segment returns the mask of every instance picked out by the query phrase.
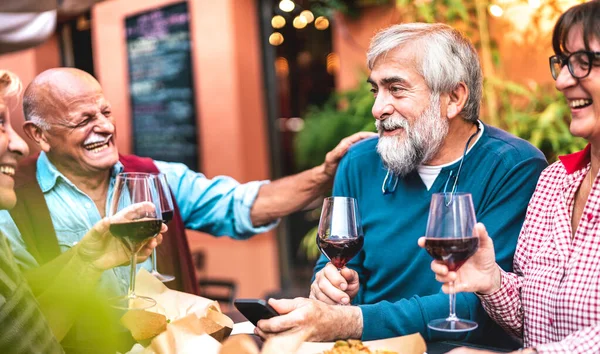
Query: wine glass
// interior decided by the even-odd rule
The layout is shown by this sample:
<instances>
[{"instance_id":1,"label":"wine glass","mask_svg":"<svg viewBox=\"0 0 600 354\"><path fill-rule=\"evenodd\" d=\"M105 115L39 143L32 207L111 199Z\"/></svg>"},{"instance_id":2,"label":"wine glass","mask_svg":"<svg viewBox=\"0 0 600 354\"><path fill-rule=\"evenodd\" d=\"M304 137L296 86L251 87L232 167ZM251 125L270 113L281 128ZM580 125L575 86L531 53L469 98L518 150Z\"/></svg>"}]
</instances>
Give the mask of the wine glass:
<instances>
[{"instance_id":1,"label":"wine glass","mask_svg":"<svg viewBox=\"0 0 600 354\"><path fill-rule=\"evenodd\" d=\"M174 205L167 178L165 174L160 173L155 175L157 179L157 183L159 195L163 223L167 224L173 218L174 212ZM152 269L151 274L156 278L162 282L174 281L175 276L161 273L157 271L157 252L155 247L152 254Z\"/></svg>"},{"instance_id":2,"label":"wine glass","mask_svg":"<svg viewBox=\"0 0 600 354\"><path fill-rule=\"evenodd\" d=\"M111 303L113 307L126 310L133 309L145 309L156 305L155 299L135 295L135 285L137 258L137 254L146 243L160 232L162 225L162 218L156 178L150 174L142 173L122 173L117 176L114 188L112 200L109 211L109 216L111 217L110 232L122 242L131 253L129 294L111 299Z\"/></svg>"},{"instance_id":3,"label":"wine glass","mask_svg":"<svg viewBox=\"0 0 600 354\"><path fill-rule=\"evenodd\" d=\"M364 239L360 216L356 199L348 197L329 197L324 199L320 220L317 233L317 245L319 249L331 262L340 271L363 247Z\"/></svg>"},{"instance_id":4,"label":"wine glass","mask_svg":"<svg viewBox=\"0 0 600 354\"><path fill-rule=\"evenodd\" d=\"M479 246L479 238L473 235L473 231L476 220L472 198L470 193L436 193L432 196L425 238L425 249L435 259L444 263L450 271L457 271L477 250ZM434 330L446 332L464 332L474 330L479 326L476 322L457 318L455 311L455 296L453 282L451 282L449 295L450 313L447 318L433 320L428 323L428 327Z\"/></svg>"}]
</instances>

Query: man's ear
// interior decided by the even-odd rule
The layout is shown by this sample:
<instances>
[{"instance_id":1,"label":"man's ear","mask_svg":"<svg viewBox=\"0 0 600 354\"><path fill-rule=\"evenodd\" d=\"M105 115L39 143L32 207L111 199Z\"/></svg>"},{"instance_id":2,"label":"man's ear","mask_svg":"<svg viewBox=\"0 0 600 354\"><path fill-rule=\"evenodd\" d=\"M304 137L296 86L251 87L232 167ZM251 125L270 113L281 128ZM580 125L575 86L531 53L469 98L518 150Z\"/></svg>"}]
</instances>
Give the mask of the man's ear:
<instances>
[{"instance_id":1,"label":"man's ear","mask_svg":"<svg viewBox=\"0 0 600 354\"><path fill-rule=\"evenodd\" d=\"M41 149L43 151L47 153L50 150L50 146L48 142L44 131L37 125L30 121L26 121L23 125L23 130L26 136L35 142Z\"/></svg>"},{"instance_id":2,"label":"man's ear","mask_svg":"<svg viewBox=\"0 0 600 354\"><path fill-rule=\"evenodd\" d=\"M448 100L446 110L448 119L452 119L459 115L462 111L464 107L469 96L469 90L464 82L459 82L457 86L448 94Z\"/></svg>"}]
</instances>

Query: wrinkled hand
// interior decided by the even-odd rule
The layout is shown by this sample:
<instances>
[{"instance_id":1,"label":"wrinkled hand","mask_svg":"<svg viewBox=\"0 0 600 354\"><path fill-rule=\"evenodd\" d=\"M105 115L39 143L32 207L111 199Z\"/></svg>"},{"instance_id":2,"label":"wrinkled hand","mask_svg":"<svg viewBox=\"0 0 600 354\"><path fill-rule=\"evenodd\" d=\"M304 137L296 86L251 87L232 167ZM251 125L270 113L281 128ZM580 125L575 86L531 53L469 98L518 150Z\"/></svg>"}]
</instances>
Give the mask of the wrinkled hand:
<instances>
[{"instance_id":1,"label":"wrinkled hand","mask_svg":"<svg viewBox=\"0 0 600 354\"><path fill-rule=\"evenodd\" d=\"M342 158L347 152L351 145L361 140L378 135L372 132L359 132L352 135L341 140L339 144L333 149L329 152L326 155L324 163L324 171L330 178L334 177L339 163Z\"/></svg>"},{"instance_id":2,"label":"wrinkled hand","mask_svg":"<svg viewBox=\"0 0 600 354\"><path fill-rule=\"evenodd\" d=\"M363 326L361 309L354 306L344 306L328 305L322 302L311 299L301 298L296 298L292 300L288 299L275 300L270 298L269 303L280 315L267 320L259 320L254 333L264 339L276 336L291 336L303 338L309 341L329 341L337 339L361 338Z\"/></svg>"},{"instance_id":3,"label":"wrinkled hand","mask_svg":"<svg viewBox=\"0 0 600 354\"><path fill-rule=\"evenodd\" d=\"M330 305L343 304L349 304L351 300L355 297L359 289L359 277L357 272L349 268L345 267L338 271L336 267L329 262L326 266L317 273L311 287L309 298L318 300Z\"/></svg>"},{"instance_id":4,"label":"wrinkled hand","mask_svg":"<svg viewBox=\"0 0 600 354\"><path fill-rule=\"evenodd\" d=\"M487 294L494 292L500 288L501 275L499 266L495 263L495 253L492 239L489 236L483 224L479 223L475 226L474 232L479 238L479 250L472 256L455 272L450 272L447 267L442 262L434 260L431 264L431 269L436 275L436 280L443 283L442 290L446 293L450 292L450 282L454 281L454 292L477 292ZM420 247L425 247L425 238L421 237L418 242Z\"/></svg>"},{"instance_id":5,"label":"wrinkled hand","mask_svg":"<svg viewBox=\"0 0 600 354\"><path fill-rule=\"evenodd\" d=\"M129 264L131 257L131 253L121 241L110 233L109 228L111 223L129 221L138 219L150 208L155 208L150 202L134 204L109 218L104 218L100 221L89 231L86 234L76 246L82 259L88 262L98 270L103 271L118 266ZM142 262L148 258L151 254L153 249L162 243L162 234L168 230L166 225L162 224L160 234L156 237L149 240L138 253L138 262Z\"/></svg>"}]
</instances>

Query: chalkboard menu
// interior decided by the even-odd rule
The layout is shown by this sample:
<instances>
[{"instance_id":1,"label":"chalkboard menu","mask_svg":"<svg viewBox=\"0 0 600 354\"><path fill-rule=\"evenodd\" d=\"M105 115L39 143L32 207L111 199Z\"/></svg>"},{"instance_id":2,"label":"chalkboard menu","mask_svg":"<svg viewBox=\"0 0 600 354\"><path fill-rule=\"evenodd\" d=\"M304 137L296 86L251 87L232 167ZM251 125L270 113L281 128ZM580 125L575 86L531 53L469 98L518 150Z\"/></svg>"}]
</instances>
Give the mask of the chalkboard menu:
<instances>
[{"instance_id":1,"label":"chalkboard menu","mask_svg":"<svg viewBox=\"0 0 600 354\"><path fill-rule=\"evenodd\" d=\"M126 34L129 70L129 84L133 122L133 133L134 151L136 155L145 156L158 160L180 162L195 170L198 168L198 149L191 61L188 6L187 2L183 2L134 15L126 18Z\"/></svg>"}]
</instances>

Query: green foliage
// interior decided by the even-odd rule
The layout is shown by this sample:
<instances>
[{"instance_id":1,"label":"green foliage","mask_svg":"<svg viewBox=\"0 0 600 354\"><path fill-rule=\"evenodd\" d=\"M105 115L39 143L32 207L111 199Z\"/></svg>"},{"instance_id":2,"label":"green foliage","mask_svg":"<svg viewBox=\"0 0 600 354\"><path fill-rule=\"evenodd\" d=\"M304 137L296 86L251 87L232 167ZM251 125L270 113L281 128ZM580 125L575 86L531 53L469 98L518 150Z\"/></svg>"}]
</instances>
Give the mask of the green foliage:
<instances>
[{"instance_id":1,"label":"green foliage","mask_svg":"<svg viewBox=\"0 0 600 354\"><path fill-rule=\"evenodd\" d=\"M333 149L343 138L359 131L375 131L374 120L371 113L371 108L374 100L369 85L363 84L356 89L333 95L322 108L312 106L308 109L303 130L297 136L295 142L296 162L299 169L306 169L322 163L326 153Z\"/></svg>"},{"instance_id":2,"label":"green foliage","mask_svg":"<svg viewBox=\"0 0 600 354\"><path fill-rule=\"evenodd\" d=\"M529 141L543 152L550 163L555 162L558 156L581 150L587 144L584 139L573 137L569 130L570 116L569 108L565 97L552 86L536 86L530 89L513 82L487 78L488 82L498 94L501 104L501 111L499 115L502 123L502 128L517 136Z\"/></svg>"},{"instance_id":3,"label":"green foliage","mask_svg":"<svg viewBox=\"0 0 600 354\"><path fill-rule=\"evenodd\" d=\"M300 251L304 252L308 260L312 261L317 260L320 254L320 251L317 246L316 239L317 238L318 226L315 226L307 232L307 233L302 239L300 245Z\"/></svg>"}]
</instances>

